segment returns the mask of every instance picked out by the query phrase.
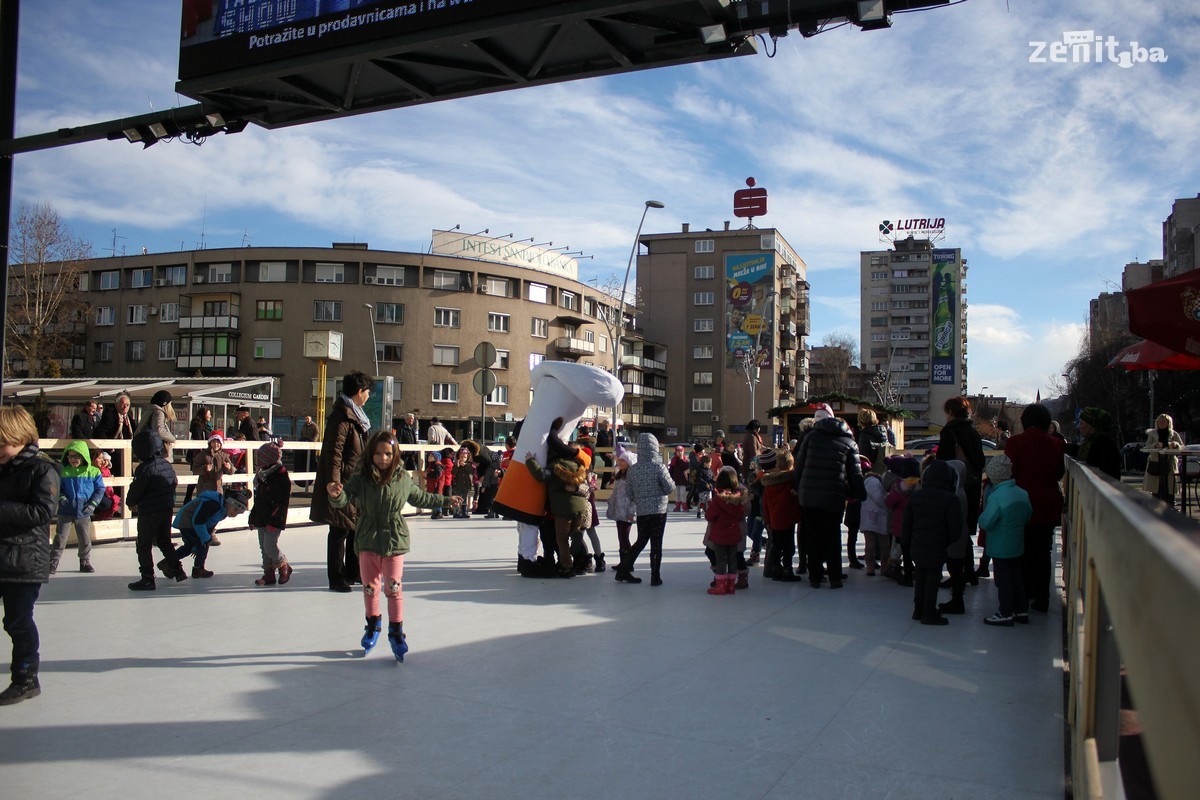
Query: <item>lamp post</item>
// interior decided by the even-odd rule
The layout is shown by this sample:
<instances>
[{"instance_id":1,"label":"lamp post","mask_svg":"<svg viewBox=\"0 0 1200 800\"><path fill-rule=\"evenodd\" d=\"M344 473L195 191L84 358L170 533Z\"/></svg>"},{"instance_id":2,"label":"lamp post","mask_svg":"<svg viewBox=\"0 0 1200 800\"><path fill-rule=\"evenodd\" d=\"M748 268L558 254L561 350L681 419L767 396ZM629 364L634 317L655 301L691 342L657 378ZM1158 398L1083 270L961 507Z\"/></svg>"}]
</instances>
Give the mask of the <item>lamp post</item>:
<instances>
[{"instance_id":1,"label":"lamp post","mask_svg":"<svg viewBox=\"0 0 1200 800\"><path fill-rule=\"evenodd\" d=\"M379 362L374 315L374 308L372 304L368 303L364 303L362 307L368 311L371 327L373 347L374 363L375 371L374 376L379 376Z\"/></svg>"},{"instance_id":2,"label":"lamp post","mask_svg":"<svg viewBox=\"0 0 1200 800\"><path fill-rule=\"evenodd\" d=\"M664 203L654 200L646 200L644 204L643 212L637 230L622 283L619 305L617 311L617 322L616 335L614 343L614 376L623 383L620 373L620 367L623 349L622 345L624 324L624 311L628 279L639 245L640 235L647 213L651 208L660 209L665 207ZM618 422L622 403L618 401L613 408L614 443L619 432Z\"/></svg>"}]
</instances>

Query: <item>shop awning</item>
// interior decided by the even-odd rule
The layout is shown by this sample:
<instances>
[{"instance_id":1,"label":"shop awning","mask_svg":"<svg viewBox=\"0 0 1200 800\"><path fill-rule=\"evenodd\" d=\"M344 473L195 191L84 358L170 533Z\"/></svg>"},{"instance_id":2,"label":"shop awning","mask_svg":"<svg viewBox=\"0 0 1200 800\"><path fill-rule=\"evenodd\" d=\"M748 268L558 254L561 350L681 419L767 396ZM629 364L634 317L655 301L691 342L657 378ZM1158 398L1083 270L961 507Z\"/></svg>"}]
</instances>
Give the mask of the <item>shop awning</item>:
<instances>
[{"instance_id":1,"label":"shop awning","mask_svg":"<svg viewBox=\"0 0 1200 800\"><path fill-rule=\"evenodd\" d=\"M1129 328L1132 333L1177 352L1200 357L1200 268L1126 293L1129 312Z\"/></svg>"},{"instance_id":2,"label":"shop awning","mask_svg":"<svg viewBox=\"0 0 1200 800\"><path fill-rule=\"evenodd\" d=\"M1129 370L1200 370L1200 357L1177 352L1151 341L1141 341L1123 349L1109 362L1108 367Z\"/></svg>"}]
</instances>

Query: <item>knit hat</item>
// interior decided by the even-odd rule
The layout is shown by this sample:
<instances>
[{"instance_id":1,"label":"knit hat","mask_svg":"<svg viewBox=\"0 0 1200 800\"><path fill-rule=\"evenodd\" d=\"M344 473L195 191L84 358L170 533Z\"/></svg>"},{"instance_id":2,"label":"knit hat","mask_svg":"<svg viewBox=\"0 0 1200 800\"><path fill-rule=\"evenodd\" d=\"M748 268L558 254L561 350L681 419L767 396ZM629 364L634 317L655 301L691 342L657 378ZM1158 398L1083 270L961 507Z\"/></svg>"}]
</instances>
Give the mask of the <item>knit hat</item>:
<instances>
[{"instance_id":1,"label":"knit hat","mask_svg":"<svg viewBox=\"0 0 1200 800\"><path fill-rule=\"evenodd\" d=\"M256 455L256 462L264 469L280 462L282 454L280 446L273 442L267 442L258 448Z\"/></svg>"},{"instance_id":2,"label":"knit hat","mask_svg":"<svg viewBox=\"0 0 1200 800\"><path fill-rule=\"evenodd\" d=\"M1080 419L1099 431L1108 433L1112 431L1114 426L1112 415L1105 410L1095 407L1086 407L1080 415Z\"/></svg>"},{"instance_id":3,"label":"knit hat","mask_svg":"<svg viewBox=\"0 0 1200 800\"><path fill-rule=\"evenodd\" d=\"M686 448L682 445L678 445L674 448L676 452L684 452Z\"/></svg>"},{"instance_id":4,"label":"knit hat","mask_svg":"<svg viewBox=\"0 0 1200 800\"><path fill-rule=\"evenodd\" d=\"M636 452L629 450L623 450L617 457L617 461L624 461L631 467L637 463L637 457Z\"/></svg>"},{"instance_id":5,"label":"knit hat","mask_svg":"<svg viewBox=\"0 0 1200 800\"><path fill-rule=\"evenodd\" d=\"M986 474L993 484L997 484L1012 479L1012 461L1007 455L1001 454L991 458L987 464L985 470Z\"/></svg>"},{"instance_id":6,"label":"knit hat","mask_svg":"<svg viewBox=\"0 0 1200 800\"><path fill-rule=\"evenodd\" d=\"M819 403L815 405L814 420L820 420L835 417L831 408L827 403Z\"/></svg>"},{"instance_id":7,"label":"knit hat","mask_svg":"<svg viewBox=\"0 0 1200 800\"><path fill-rule=\"evenodd\" d=\"M243 511L248 509L249 499L249 493L243 490L237 489L229 489L225 491L224 500L226 504L232 504L240 507Z\"/></svg>"},{"instance_id":8,"label":"knit hat","mask_svg":"<svg viewBox=\"0 0 1200 800\"><path fill-rule=\"evenodd\" d=\"M219 430L214 430L209 436L207 441L211 443L214 439L219 442L223 445L224 440L224 436L223 431Z\"/></svg>"},{"instance_id":9,"label":"knit hat","mask_svg":"<svg viewBox=\"0 0 1200 800\"><path fill-rule=\"evenodd\" d=\"M725 431L717 429L716 434L715 433L715 438L720 439L722 439L726 437Z\"/></svg>"},{"instance_id":10,"label":"knit hat","mask_svg":"<svg viewBox=\"0 0 1200 800\"><path fill-rule=\"evenodd\" d=\"M861 469L863 473L869 472L872 468L872 462L865 456L860 455L859 458L860 469Z\"/></svg>"},{"instance_id":11,"label":"knit hat","mask_svg":"<svg viewBox=\"0 0 1200 800\"><path fill-rule=\"evenodd\" d=\"M162 407L173 401L172 400L172 396L167 390L159 390L151 397L151 404Z\"/></svg>"},{"instance_id":12,"label":"knit hat","mask_svg":"<svg viewBox=\"0 0 1200 800\"><path fill-rule=\"evenodd\" d=\"M775 468L777 461L777 452L773 449L766 449L758 455L757 459L759 468L765 471Z\"/></svg>"}]
</instances>

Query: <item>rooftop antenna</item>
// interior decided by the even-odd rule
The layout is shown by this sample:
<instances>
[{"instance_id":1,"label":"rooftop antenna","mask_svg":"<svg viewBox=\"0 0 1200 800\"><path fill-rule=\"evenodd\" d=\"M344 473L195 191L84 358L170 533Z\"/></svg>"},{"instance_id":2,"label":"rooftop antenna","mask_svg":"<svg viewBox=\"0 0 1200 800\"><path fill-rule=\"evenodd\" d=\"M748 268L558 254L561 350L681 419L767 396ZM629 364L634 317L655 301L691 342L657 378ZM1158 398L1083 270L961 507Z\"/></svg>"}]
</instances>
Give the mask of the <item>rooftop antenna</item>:
<instances>
[{"instance_id":1,"label":"rooftop antenna","mask_svg":"<svg viewBox=\"0 0 1200 800\"><path fill-rule=\"evenodd\" d=\"M242 247L245 248L252 246L251 238L248 232L247 228L244 232L242 239Z\"/></svg>"},{"instance_id":2,"label":"rooftop antenna","mask_svg":"<svg viewBox=\"0 0 1200 800\"><path fill-rule=\"evenodd\" d=\"M206 231L207 201L207 192L204 199L202 218L202 226L200 242L199 241L198 249L202 250L206 249L206 243L205 239Z\"/></svg>"},{"instance_id":3,"label":"rooftop antenna","mask_svg":"<svg viewBox=\"0 0 1200 800\"><path fill-rule=\"evenodd\" d=\"M112 234L111 255L115 258L117 249L117 239L125 240L128 237L122 236L118 236L116 227L112 228ZM122 255L124 255L124 248L122 248Z\"/></svg>"}]
</instances>

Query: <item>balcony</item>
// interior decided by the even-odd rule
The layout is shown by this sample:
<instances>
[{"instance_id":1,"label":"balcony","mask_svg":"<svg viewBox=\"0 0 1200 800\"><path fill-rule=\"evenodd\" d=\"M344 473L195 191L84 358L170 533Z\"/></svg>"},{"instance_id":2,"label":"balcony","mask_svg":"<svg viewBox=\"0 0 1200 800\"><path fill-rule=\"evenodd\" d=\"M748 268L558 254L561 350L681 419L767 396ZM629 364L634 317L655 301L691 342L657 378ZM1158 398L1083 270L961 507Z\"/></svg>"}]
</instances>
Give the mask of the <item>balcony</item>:
<instances>
[{"instance_id":1,"label":"balcony","mask_svg":"<svg viewBox=\"0 0 1200 800\"><path fill-rule=\"evenodd\" d=\"M665 390L655 388L639 384L627 383L623 383L627 395L657 398L665 398Z\"/></svg>"},{"instance_id":2,"label":"balcony","mask_svg":"<svg viewBox=\"0 0 1200 800\"><path fill-rule=\"evenodd\" d=\"M630 413L624 415L627 424L635 426L645 425L648 426L662 426L666 424L666 420L664 416L646 414Z\"/></svg>"},{"instance_id":3,"label":"balcony","mask_svg":"<svg viewBox=\"0 0 1200 800\"><path fill-rule=\"evenodd\" d=\"M224 370L235 371L237 367L237 355L191 355L187 356L177 356L176 361L176 370L192 371L197 369Z\"/></svg>"},{"instance_id":4,"label":"balcony","mask_svg":"<svg viewBox=\"0 0 1200 800\"><path fill-rule=\"evenodd\" d=\"M795 350L797 347L798 337L787 331L780 332L779 349L782 351L788 351Z\"/></svg>"},{"instance_id":5,"label":"balcony","mask_svg":"<svg viewBox=\"0 0 1200 800\"><path fill-rule=\"evenodd\" d=\"M588 356L596 354L596 348L595 343L571 337L560 337L556 339L555 346L558 351L569 354L579 356Z\"/></svg>"},{"instance_id":6,"label":"balcony","mask_svg":"<svg viewBox=\"0 0 1200 800\"><path fill-rule=\"evenodd\" d=\"M667 368L666 362L664 362L638 356L627 355L622 358L620 365L643 369L651 369L665 372Z\"/></svg>"},{"instance_id":7,"label":"balcony","mask_svg":"<svg viewBox=\"0 0 1200 800\"><path fill-rule=\"evenodd\" d=\"M179 330L195 329L212 330L239 330L239 315L219 315L211 316L197 315L195 316L181 316L178 321Z\"/></svg>"}]
</instances>

